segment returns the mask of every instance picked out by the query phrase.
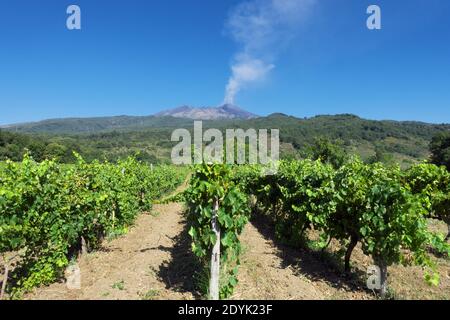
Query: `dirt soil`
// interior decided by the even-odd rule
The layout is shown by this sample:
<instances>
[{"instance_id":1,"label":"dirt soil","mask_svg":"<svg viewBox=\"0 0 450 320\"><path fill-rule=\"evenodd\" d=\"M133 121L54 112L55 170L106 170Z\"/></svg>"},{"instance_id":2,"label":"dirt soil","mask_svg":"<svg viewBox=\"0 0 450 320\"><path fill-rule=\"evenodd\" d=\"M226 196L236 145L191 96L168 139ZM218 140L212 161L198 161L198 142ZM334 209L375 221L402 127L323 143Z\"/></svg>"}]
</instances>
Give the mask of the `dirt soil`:
<instances>
[{"instance_id":1,"label":"dirt soil","mask_svg":"<svg viewBox=\"0 0 450 320\"><path fill-rule=\"evenodd\" d=\"M187 231L183 205L176 203L155 205L152 212L140 215L135 224L127 234L113 240L105 242L100 250L83 256L78 263L81 270L81 290L69 290L64 282L55 283L47 287L37 288L23 298L45 300L52 299L110 300L121 299L203 299L202 295L196 290L193 276L199 269L195 258L190 251L190 238ZM328 253L320 253L305 249L296 249L277 243L274 239L273 228L266 223L257 219L247 225L241 237L243 247L242 264L239 271L239 283L231 299L357 299L364 300L377 298L372 292L364 288L364 271L371 262L362 252L360 248L356 248L352 258L353 276L347 277L340 272L341 264L331 252L338 250L337 244L332 243ZM389 272L392 280L392 286L398 294L398 298L419 299L450 299L450 262L439 258L439 268L443 275L441 285L436 288L430 288L423 282L421 269L416 268L390 267Z\"/></svg>"},{"instance_id":2,"label":"dirt soil","mask_svg":"<svg viewBox=\"0 0 450 320\"><path fill-rule=\"evenodd\" d=\"M101 250L88 254L79 261L79 266L81 270L81 290L69 290L64 283L56 283L44 288L39 288L25 298L29 299L151 299L190 299L194 298L193 294L178 287L183 270L182 264L176 269L171 267L171 261L178 259L177 254L181 254L177 248L178 235L183 233L184 222L182 205L174 203L163 205L155 205L154 214L143 214L139 216L134 227L125 235L104 244Z\"/></svg>"},{"instance_id":3,"label":"dirt soil","mask_svg":"<svg viewBox=\"0 0 450 320\"><path fill-rule=\"evenodd\" d=\"M241 237L244 249L241 266L239 272L239 283L232 299L254 299L268 300L272 299L293 300L353 299L366 300L375 298L371 292L366 291L359 281L345 277L332 265L310 252L300 249L295 249L279 243L274 240L273 228L263 221L257 219L247 225Z\"/></svg>"}]
</instances>

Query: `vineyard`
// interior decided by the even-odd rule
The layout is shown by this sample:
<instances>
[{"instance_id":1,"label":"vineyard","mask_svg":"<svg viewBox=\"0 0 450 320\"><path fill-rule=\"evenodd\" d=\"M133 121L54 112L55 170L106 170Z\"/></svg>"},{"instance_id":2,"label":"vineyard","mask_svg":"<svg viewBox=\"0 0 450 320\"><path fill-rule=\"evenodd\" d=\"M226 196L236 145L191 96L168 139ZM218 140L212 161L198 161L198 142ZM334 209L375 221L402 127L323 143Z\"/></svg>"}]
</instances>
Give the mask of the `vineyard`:
<instances>
[{"instance_id":1,"label":"vineyard","mask_svg":"<svg viewBox=\"0 0 450 320\"><path fill-rule=\"evenodd\" d=\"M447 234L429 229L429 221L437 220L448 226L450 235L450 174L445 168L425 163L416 165L405 171L396 167L379 164L366 164L354 157L338 168L318 160L281 161L276 173L267 175L263 166L205 164L193 166L187 188L165 199L162 203L180 202L184 207L186 221L179 216L160 213L161 218L151 216L145 220L150 226L153 220L163 219L164 225L150 231L142 226L141 235L132 236L150 242L143 247L132 242L130 252L138 252L135 259L137 266L153 256L162 255L152 268L159 267L159 277L164 278L165 288L176 286L176 278L167 275L170 270L185 281L193 281L191 290L197 292L200 298L223 299L234 298L239 286L240 268L246 267L241 260L246 253L243 233L254 219L262 219L265 228L273 230L276 240L295 252L313 247L315 251L325 252L330 245L340 247L344 275L350 276L355 272L352 263L356 248L379 268L381 286L374 291L382 297L388 297L390 268L397 265L415 265L423 270L423 282L437 287L445 274L440 274L436 259L448 259L450 252ZM185 179L187 170L170 166L147 166L131 158L115 163L87 163L80 157L75 165L64 165L51 161L36 162L27 155L22 162L0 162L0 248L4 261L3 291L8 292L12 298L19 298L34 288L49 285L62 278L65 268L83 252L95 252L111 240L126 236L141 212L151 212L156 201L174 190ZM167 267L168 251L186 259L191 252L196 263L175 262ZM166 227L175 221L187 231L182 233L178 226ZM161 239L164 234L180 244ZM113 285L123 291L123 280ZM161 247L161 242L167 241L165 249ZM126 254L118 252L116 258Z\"/></svg>"},{"instance_id":2,"label":"vineyard","mask_svg":"<svg viewBox=\"0 0 450 320\"><path fill-rule=\"evenodd\" d=\"M3 255L5 274L2 293L6 290L10 262L15 262L15 267L9 278L12 295L17 296L37 286L49 284L61 277L64 269L80 250L86 251L98 248L104 238L124 234L140 212L150 210L154 200L175 188L184 178L183 172L166 166L152 168L137 162L131 158L116 164L94 162L89 164L79 157L77 165L63 165L50 161L36 162L26 155L22 163L7 161L0 166L0 251Z\"/></svg>"},{"instance_id":3,"label":"vineyard","mask_svg":"<svg viewBox=\"0 0 450 320\"><path fill-rule=\"evenodd\" d=\"M445 168L427 164L417 165L405 172L396 167L387 167L378 163L368 166L355 157L338 169L319 160L287 161L281 162L277 174L265 175L264 167L254 166L229 167L222 165L202 165L196 168L190 187L185 194L192 223L190 231L193 241L192 249L200 259L212 257L203 261L206 270L213 267L214 252L218 235L225 251L220 263L225 269L220 275L220 298L228 298L236 285L241 247L239 236L250 216L250 207L257 213L267 216L273 223L277 238L293 246L300 246L307 242L306 231L312 229L320 233L320 240L315 244L324 251L332 239L336 240L346 249L344 260L346 273L351 272L350 263L353 250L360 242L364 254L371 257L379 269L380 285L378 289L382 298L388 295L388 266L395 264L416 265L424 268L424 280L431 285L438 285L440 276L429 250L449 256L450 247L446 242L450 235L450 175ZM440 219L448 224L449 232L447 236L429 231L427 218ZM253 205L249 202L254 198ZM209 297L215 297L209 292Z\"/></svg>"}]
</instances>

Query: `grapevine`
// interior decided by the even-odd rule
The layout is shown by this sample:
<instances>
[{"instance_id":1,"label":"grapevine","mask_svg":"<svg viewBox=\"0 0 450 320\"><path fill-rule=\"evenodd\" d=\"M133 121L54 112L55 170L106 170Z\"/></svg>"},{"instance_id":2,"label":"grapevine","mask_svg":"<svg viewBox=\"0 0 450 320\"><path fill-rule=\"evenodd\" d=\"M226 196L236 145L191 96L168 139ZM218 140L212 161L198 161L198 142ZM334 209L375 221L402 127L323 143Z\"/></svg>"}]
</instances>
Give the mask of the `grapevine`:
<instances>
[{"instance_id":1,"label":"grapevine","mask_svg":"<svg viewBox=\"0 0 450 320\"><path fill-rule=\"evenodd\" d=\"M189 233L193 240L192 249L195 254L203 263L204 267L208 271L209 257L214 246L219 240L223 251L220 257L220 298L224 299L231 295L237 283L237 277L238 267L240 263L239 256L241 252L241 245L238 237L249 218L248 200L246 194L242 192L238 184L232 181L229 166L217 164L204 164L195 166L189 189L184 193L189 211L190 228ZM220 239L217 239L212 226L214 216L215 204L218 205L217 217L221 232Z\"/></svg>"},{"instance_id":2,"label":"grapevine","mask_svg":"<svg viewBox=\"0 0 450 320\"><path fill-rule=\"evenodd\" d=\"M15 252L20 254L21 259L11 275L12 295L17 297L36 286L49 284L60 278L72 255L79 251L82 243L86 243L91 250L97 248L105 235L124 233L133 222L139 212L151 210L152 201L174 188L183 178L179 171L165 166L151 168L131 158L121 161L116 164L95 162L87 163L77 154L78 162L74 165L63 165L50 160L38 163L26 154L22 162L7 161L0 166L0 253Z\"/></svg>"},{"instance_id":3,"label":"grapevine","mask_svg":"<svg viewBox=\"0 0 450 320\"><path fill-rule=\"evenodd\" d=\"M427 165L420 165L405 172L395 167L387 167L378 163L367 165L357 158L352 158L339 168L335 169L319 160L281 161L277 175L265 176L259 174L257 169L239 171L235 180L246 184L243 189L256 197L259 210L273 219L277 238L292 245L301 245L305 230L312 228L320 232L323 247L334 238L347 247L345 257L345 271L350 273L350 263L353 250L359 242L365 254L371 256L373 260L380 268L382 281L381 294L385 295L387 291L387 266L397 263L419 265L425 268L425 278L429 284L437 284L439 277L435 270L435 266L427 248L432 247L441 252L450 253L449 246L440 235L430 232L427 227L427 218L431 216L448 219L449 197L449 185L448 172L443 168Z\"/></svg>"}]
</instances>

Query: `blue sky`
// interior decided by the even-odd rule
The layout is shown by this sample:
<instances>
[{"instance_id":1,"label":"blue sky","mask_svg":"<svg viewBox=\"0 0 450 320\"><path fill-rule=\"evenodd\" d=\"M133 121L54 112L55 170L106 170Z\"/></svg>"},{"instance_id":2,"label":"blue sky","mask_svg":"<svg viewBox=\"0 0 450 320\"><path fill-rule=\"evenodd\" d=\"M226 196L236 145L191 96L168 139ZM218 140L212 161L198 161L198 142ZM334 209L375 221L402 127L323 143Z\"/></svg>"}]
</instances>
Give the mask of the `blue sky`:
<instances>
[{"instance_id":1,"label":"blue sky","mask_svg":"<svg viewBox=\"0 0 450 320\"><path fill-rule=\"evenodd\" d=\"M231 10L242 1L232 0L72 0L12 1L0 0L0 124L31 121L57 117L123 115L149 115L164 109L186 104L196 106L219 105L223 100L233 58L240 48L224 27ZM272 58L273 67L266 79L239 92L235 102L246 110L262 115L279 112L301 117L323 114L351 113L372 119L417 120L439 123L450 121L450 0L350 0L346 1L318 0L296 32L296 36ZM366 8L371 4L378 4L382 10L382 31L369 31L366 27ZM66 8L71 4L80 5L82 12L82 31L69 31L66 27Z\"/></svg>"}]
</instances>

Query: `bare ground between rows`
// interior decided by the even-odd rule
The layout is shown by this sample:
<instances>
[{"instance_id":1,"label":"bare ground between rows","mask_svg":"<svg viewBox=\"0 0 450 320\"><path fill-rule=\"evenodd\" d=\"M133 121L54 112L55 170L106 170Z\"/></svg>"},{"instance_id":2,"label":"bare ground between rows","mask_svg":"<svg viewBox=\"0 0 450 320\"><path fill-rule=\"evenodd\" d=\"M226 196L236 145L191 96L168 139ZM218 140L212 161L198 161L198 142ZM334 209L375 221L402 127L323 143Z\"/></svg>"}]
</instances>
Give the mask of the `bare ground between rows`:
<instances>
[{"instance_id":1,"label":"bare ground between rows","mask_svg":"<svg viewBox=\"0 0 450 320\"><path fill-rule=\"evenodd\" d=\"M255 216L245 230L242 236L244 251L239 277L240 281L234 298L265 299L304 299L361 300L378 299L376 293L367 289L366 280L366 271L370 265L374 264L371 258L364 254L360 244L355 249L351 258L352 272L349 276L343 273L343 262L337 252L343 248L337 241L333 240L327 250L322 252L304 248L295 248L286 245L276 240L272 223L261 216ZM424 271L421 267L393 265L388 268L389 283L393 299L450 299L450 261L447 257L432 255L432 259L436 262L437 270L441 276L439 286L430 286L424 280ZM430 221L432 231L444 234L446 227L444 223L437 221ZM318 232L312 231L307 235L311 240L318 237Z\"/></svg>"},{"instance_id":2,"label":"bare ground between rows","mask_svg":"<svg viewBox=\"0 0 450 320\"><path fill-rule=\"evenodd\" d=\"M36 289L24 298L29 299L75 299L79 300L106 299L200 299L201 295L196 289L193 277L200 269L190 249L190 242L182 205L175 203L154 206L156 216L145 214L139 216L134 227L125 235L104 244L101 250L86 255L79 262L82 279L82 290L69 290L64 282L56 283L46 287ZM240 269L238 287L231 299L326 299L324 292L305 277L298 274L295 268L284 265L285 261L272 241L259 232L253 224L249 222L241 237L245 250L242 258L243 263Z\"/></svg>"},{"instance_id":3,"label":"bare ground between rows","mask_svg":"<svg viewBox=\"0 0 450 320\"><path fill-rule=\"evenodd\" d=\"M124 236L105 243L100 251L90 253L82 258L79 263L82 279L82 290L69 290L64 282L36 289L24 298L29 299L40 299L44 300L63 299L77 300L142 299L202 299L201 295L196 289L193 276L199 271L199 267L190 249L190 242L182 205L173 203L162 205L156 205L154 209L157 216L143 214L138 218L134 227ZM240 282L232 299L323 299L323 294L306 279L297 275L294 269L282 267L283 259L276 254L276 249L272 243L264 238L252 224L247 224L241 239L246 247L243 257L243 264L240 269Z\"/></svg>"},{"instance_id":4,"label":"bare ground between rows","mask_svg":"<svg viewBox=\"0 0 450 320\"><path fill-rule=\"evenodd\" d=\"M191 243L186 224L183 205L175 203L155 205L152 214L143 214L139 216L134 227L125 235L109 242L105 242L101 250L86 255L79 262L82 279L82 290L69 290L63 282L53 284L47 287L39 288L24 297L26 299L79 299L83 300L102 299L202 299L201 295L196 289L194 276L200 269L190 249ZM310 299L373 299L377 296L364 288L364 270L373 262L357 247L352 257L352 265L355 276L345 277L339 269L339 263L332 257L339 247L334 241L329 250L330 255L321 255L306 249L293 248L279 243L274 239L273 226L260 219L254 219L245 228L241 238L243 249L238 285L231 299L254 299L258 300L277 299L297 300ZM439 269L443 276L439 287L432 288L427 286L422 279L423 274L419 268L394 266L389 268L391 285L401 298L414 299L450 299L450 264L448 260L438 259Z\"/></svg>"},{"instance_id":5,"label":"bare ground between rows","mask_svg":"<svg viewBox=\"0 0 450 320\"><path fill-rule=\"evenodd\" d=\"M192 299L196 297L189 268L191 259L188 244L180 242L180 235L187 239L182 205L177 203L172 203L161 205L155 205L153 215L143 214L138 217L135 224L126 235L105 243L100 250L86 255L78 262L81 270L81 281L82 285L80 290L69 290L64 282L56 283L44 288L39 288L24 298L29 299L78 299L82 300L137 299Z\"/></svg>"},{"instance_id":6,"label":"bare ground between rows","mask_svg":"<svg viewBox=\"0 0 450 320\"><path fill-rule=\"evenodd\" d=\"M306 250L289 247L278 242L275 238L272 225L265 219L255 218L246 227L241 238L244 251L242 258L242 264L239 274L239 283L233 298L242 299L257 299L268 300L272 299L293 300L355 299L363 300L375 298L372 294L368 292L354 279L344 277L330 264Z\"/></svg>"}]
</instances>

